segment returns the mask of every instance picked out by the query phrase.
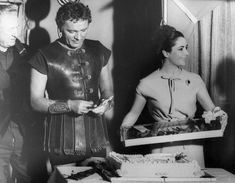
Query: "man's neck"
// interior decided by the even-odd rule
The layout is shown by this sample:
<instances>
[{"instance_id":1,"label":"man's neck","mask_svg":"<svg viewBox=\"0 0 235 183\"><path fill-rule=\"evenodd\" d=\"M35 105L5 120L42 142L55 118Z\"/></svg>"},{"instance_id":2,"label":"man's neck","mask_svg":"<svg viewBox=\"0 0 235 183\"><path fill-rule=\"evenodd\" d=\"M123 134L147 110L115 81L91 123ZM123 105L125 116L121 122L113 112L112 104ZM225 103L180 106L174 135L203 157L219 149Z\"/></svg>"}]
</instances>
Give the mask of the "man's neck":
<instances>
[{"instance_id":1,"label":"man's neck","mask_svg":"<svg viewBox=\"0 0 235 183\"><path fill-rule=\"evenodd\" d=\"M0 44L0 51L2 52L6 52L8 48L2 47Z\"/></svg>"},{"instance_id":2,"label":"man's neck","mask_svg":"<svg viewBox=\"0 0 235 183\"><path fill-rule=\"evenodd\" d=\"M82 47L73 48L69 47L62 39L58 39L58 43L65 48L69 50L73 50L74 51L79 49L83 47L81 46Z\"/></svg>"}]
</instances>

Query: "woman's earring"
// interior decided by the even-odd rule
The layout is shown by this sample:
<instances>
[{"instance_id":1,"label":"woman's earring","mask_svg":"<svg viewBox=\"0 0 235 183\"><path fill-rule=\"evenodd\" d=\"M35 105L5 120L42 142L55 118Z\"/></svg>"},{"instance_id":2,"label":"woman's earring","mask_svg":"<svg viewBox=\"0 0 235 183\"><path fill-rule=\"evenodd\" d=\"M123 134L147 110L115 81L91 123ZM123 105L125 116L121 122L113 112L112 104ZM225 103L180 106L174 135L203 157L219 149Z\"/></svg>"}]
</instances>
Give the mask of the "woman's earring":
<instances>
[{"instance_id":1,"label":"woman's earring","mask_svg":"<svg viewBox=\"0 0 235 183\"><path fill-rule=\"evenodd\" d=\"M57 33L59 38L63 37L62 36L62 33L58 28Z\"/></svg>"},{"instance_id":2,"label":"woman's earring","mask_svg":"<svg viewBox=\"0 0 235 183\"><path fill-rule=\"evenodd\" d=\"M62 37L62 33L60 32L58 34L60 35L58 35L60 39Z\"/></svg>"}]
</instances>

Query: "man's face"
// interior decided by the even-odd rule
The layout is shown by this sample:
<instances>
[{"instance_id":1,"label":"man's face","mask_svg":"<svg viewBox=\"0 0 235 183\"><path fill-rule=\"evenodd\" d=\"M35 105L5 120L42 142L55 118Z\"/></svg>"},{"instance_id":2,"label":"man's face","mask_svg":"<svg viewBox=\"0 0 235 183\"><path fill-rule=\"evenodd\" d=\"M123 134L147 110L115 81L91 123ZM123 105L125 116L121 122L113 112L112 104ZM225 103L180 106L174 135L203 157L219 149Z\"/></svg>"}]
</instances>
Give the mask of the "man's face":
<instances>
[{"instance_id":1,"label":"man's face","mask_svg":"<svg viewBox=\"0 0 235 183\"><path fill-rule=\"evenodd\" d=\"M10 47L14 45L15 45L16 38L17 34L18 22L17 13L2 13L4 14L0 15L0 46L6 48Z\"/></svg>"},{"instance_id":2,"label":"man's face","mask_svg":"<svg viewBox=\"0 0 235 183\"><path fill-rule=\"evenodd\" d=\"M71 48L80 48L82 45L86 37L88 30L89 25L88 20L81 20L75 21L67 20L61 28L62 38L66 45Z\"/></svg>"}]
</instances>

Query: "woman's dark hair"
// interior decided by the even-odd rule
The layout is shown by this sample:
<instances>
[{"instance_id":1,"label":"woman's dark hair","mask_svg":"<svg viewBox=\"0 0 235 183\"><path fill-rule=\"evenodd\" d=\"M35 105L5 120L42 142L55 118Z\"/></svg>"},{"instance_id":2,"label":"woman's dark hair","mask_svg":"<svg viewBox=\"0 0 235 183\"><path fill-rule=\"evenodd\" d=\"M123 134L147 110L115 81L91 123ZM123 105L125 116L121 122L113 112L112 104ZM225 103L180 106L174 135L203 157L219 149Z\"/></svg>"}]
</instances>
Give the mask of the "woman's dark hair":
<instances>
[{"instance_id":1,"label":"woman's dark hair","mask_svg":"<svg viewBox=\"0 0 235 183\"><path fill-rule=\"evenodd\" d=\"M168 52L170 52L172 48L175 44L176 40L180 37L184 37L184 36L181 32L176 30L174 27L167 25L162 25L158 30L154 39L154 45L156 50L157 48L157 52L158 58L162 59L161 60L165 58L162 52L164 50Z\"/></svg>"},{"instance_id":2,"label":"woman's dark hair","mask_svg":"<svg viewBox=\"0 0 235 183\"><path fill-rule=\"evenodd\" d=\"M77 21L80 19L84 20L88 20L88 22L89 24L92 20L91 16L91 12L88 6L86 6L83 4L79 2L69 2L59 8L59 9L56 16L56 21L58 28L60 28L64 25L65 21L69 20L73 21L73 20Z\"/></svg>"}]
</instances>

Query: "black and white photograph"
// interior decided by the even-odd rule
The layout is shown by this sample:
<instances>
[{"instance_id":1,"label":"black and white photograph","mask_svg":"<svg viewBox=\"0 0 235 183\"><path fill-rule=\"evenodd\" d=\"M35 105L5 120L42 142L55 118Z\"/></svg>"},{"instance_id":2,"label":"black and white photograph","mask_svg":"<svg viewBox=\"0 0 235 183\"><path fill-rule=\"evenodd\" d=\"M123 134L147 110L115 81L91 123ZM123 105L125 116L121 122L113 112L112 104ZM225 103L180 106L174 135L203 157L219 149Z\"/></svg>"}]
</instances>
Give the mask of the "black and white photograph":
<instances>
[{"instance_id":1,"label":"black and white photograph","mask_svg":"<svg viewBox=\"0 0 235 183\"><path fill-rule=\"evenodd\" d=\"M218 183L235 183L235 107L235 0L0 0L0 183L154 183L158 182L175 183L211 182Z\"/></svg>"}]
</instances>

